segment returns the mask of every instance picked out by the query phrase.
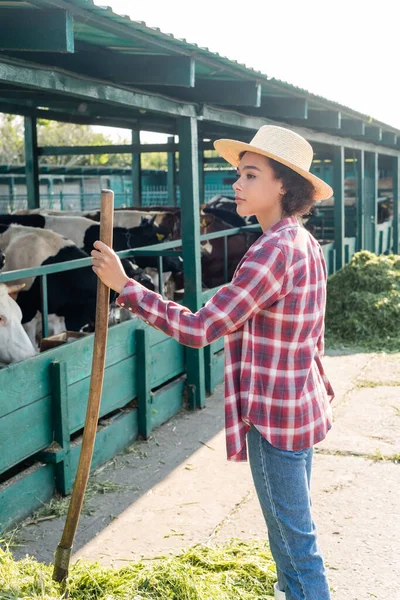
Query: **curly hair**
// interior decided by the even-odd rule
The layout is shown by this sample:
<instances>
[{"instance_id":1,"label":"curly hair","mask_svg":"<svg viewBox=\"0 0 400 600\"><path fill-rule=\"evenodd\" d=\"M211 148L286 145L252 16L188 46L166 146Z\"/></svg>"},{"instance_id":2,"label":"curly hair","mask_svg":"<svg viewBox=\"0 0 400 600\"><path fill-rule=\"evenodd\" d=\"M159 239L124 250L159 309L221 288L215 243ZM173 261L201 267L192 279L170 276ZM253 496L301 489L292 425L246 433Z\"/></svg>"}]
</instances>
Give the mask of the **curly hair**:
<instances>
[{"instance_id":1,"label":"curly hair","mask_svg":"<svg viewBox=\"0 0 400 600\"><path fill-rule=\"evenodd\" d=\"M314 204L313 196L314 192L314 186L306 179L285 165L265 156L273 171L275 179L281 180L286 191L281 200L284 213L288 216L300 216L308 214ZM240 160L245 153L241 152Z\"/></svg>"}]
</instances>

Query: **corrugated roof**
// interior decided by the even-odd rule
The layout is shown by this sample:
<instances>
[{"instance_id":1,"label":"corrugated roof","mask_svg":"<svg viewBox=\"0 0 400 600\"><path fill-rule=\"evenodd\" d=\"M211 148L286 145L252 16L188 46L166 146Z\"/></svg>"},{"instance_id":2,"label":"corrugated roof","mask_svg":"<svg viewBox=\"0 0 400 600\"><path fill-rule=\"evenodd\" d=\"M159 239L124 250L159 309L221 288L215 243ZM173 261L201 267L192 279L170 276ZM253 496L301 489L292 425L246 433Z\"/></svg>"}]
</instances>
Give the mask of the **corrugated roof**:
<instances>
[{"instance_id":1,"label":"corrugated roof","mask_svg":"<svg viewBox=\"0 0 400 600\"><path fill-rule=\"evenodd\" d=\"M336 102L275 78L201 46L176 37L140 21L132 20L129 16L117 14L110 6L98 6L91 0L28 0L24 1L0 0L0 9L5 7L38 9L55 8L67 10L74 17L74 38L77 52L73 54L49 54L39 52L6 53L5 59L15 58L53 68L58 72L66 70L87 79L109 81L125 90L142 91L153 96L157 95L172 99L181 103L215 105L220 110L228 111L233 109L225 103L202 99L201 92L218 82L232 82L241 85L261 85L261 97L267 104L276 97L305 102L309 117L313 111L319 119L328 113L339 113L342 117L384 130L386 139L378 143L396 148L400 148L400 130ZM195 76L193 88L187 82L168 86L165 81L146 83L116 81L104 74L104 64L108 57L127 56L164 57L184 56L194 59ZM335 131L321 123L316 124L303 116L269 116L258 106L250 101L247 105L238 104L233 110L244 115L276 120L341 136L355 137L337 127ZM60 91L55 89L53 95L50 89L40 106L48 105L58 111L55 101ZM83 66L85 55L93 48L100 53L97 64ZM121 126L127 115L121 108ZM0 87L0 99L7 103L7 94L2 96ZM27 88L26 99L32 101ZM100 110L99 119L105 119ZM141 118L139 108L136 117ZM22 90L19 82L17 90ZM135 112L130 108L130 116Z\"/></svg>"}]
</instances>

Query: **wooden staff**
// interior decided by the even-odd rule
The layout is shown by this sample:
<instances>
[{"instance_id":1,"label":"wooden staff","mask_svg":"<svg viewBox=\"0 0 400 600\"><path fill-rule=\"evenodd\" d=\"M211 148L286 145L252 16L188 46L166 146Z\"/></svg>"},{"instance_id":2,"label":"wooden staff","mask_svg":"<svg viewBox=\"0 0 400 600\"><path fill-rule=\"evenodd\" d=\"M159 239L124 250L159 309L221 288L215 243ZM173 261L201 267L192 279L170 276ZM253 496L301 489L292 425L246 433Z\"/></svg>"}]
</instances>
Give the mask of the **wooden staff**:
<instances>
[{"instance_id":1,"label":"wooden staff","mask_svg":"<svg viewBox=\"0 0 400 600\"><path fill-rule=\"evenodd\" d=\"M61 540L56 550L53 577L55 581L61 582L67 579L74 538L79 520L88 480L95 441L102 392L108 328L109 300L109 288L98 278L97 287L96 316L92 367L88 403L80 457L66 521ZM102 190L101 197L100 240L112 248L113 239L113 221L114 193L110 190Z\"/></svg>"}]
</instances>

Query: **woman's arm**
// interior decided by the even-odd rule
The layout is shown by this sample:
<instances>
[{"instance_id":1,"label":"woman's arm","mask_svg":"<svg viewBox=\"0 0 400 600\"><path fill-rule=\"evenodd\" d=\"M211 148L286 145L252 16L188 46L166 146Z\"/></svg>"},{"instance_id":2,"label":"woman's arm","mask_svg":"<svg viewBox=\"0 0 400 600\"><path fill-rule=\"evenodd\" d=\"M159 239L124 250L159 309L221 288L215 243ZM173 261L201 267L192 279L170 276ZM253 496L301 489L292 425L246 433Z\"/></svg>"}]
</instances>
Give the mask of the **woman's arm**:
<instances>
[{"instance_id":1,"label":"woman's arm","mask_svg":"<svg viewBox=\"0 0 400 600\"><path fill-rule=\"evenodd\" d=\"M208 301L204 307L195 313L183 306L172 301L166 301L158 294L148 290L133 280L128 280L117 300L118 304L136 314L148 323L185 345L200 348L237 329L247 320L263 309L271 305L288 292L284 285L285 276L287 268L285 254L275 246L271 245L252 253L242 264L230 284L224 286Z\"/></svg>"}]
</instances>

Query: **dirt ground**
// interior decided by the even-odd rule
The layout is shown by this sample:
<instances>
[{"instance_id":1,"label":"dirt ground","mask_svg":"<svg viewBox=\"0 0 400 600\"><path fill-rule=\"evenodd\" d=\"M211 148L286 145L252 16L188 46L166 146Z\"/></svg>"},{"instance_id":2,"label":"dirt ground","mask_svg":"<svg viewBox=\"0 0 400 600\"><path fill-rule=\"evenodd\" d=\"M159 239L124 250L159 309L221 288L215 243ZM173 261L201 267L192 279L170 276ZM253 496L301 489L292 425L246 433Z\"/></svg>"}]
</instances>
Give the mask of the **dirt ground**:
<instances>
[{"instance_id":1,"label":"dirt ground","mask_svg":"<svg viewBox=\"0 0 400 600\"><path fill-rule=\"evenodd\" d=\"M227 463L225 455L223 389L219 385L204 410L191 413L184 411L153 432L149 442L139 441L95 473L95 480L103 483L103 491L112 483L117 484L116 492L104 494L97 493L89 502L90 513L82 516L75 542L74 557L116 566L131 560L176 552L196 543L219 544L233 537L243 539L266 538L265 526L253 488L248 464ZM319 540L327 565L333 600L400 600L400 521L399 517L400 475L400 355L350 354L328 353L324 361L337 395L334 404L334 426L324 441L316 446L313 476L313 513L319 532ZM23 544L13 551L17 558L29 554L44 562L52 562L55 549L60 539L65 517L60 517L23 527L17 536Z\"/></svg>"}]
</instances>

